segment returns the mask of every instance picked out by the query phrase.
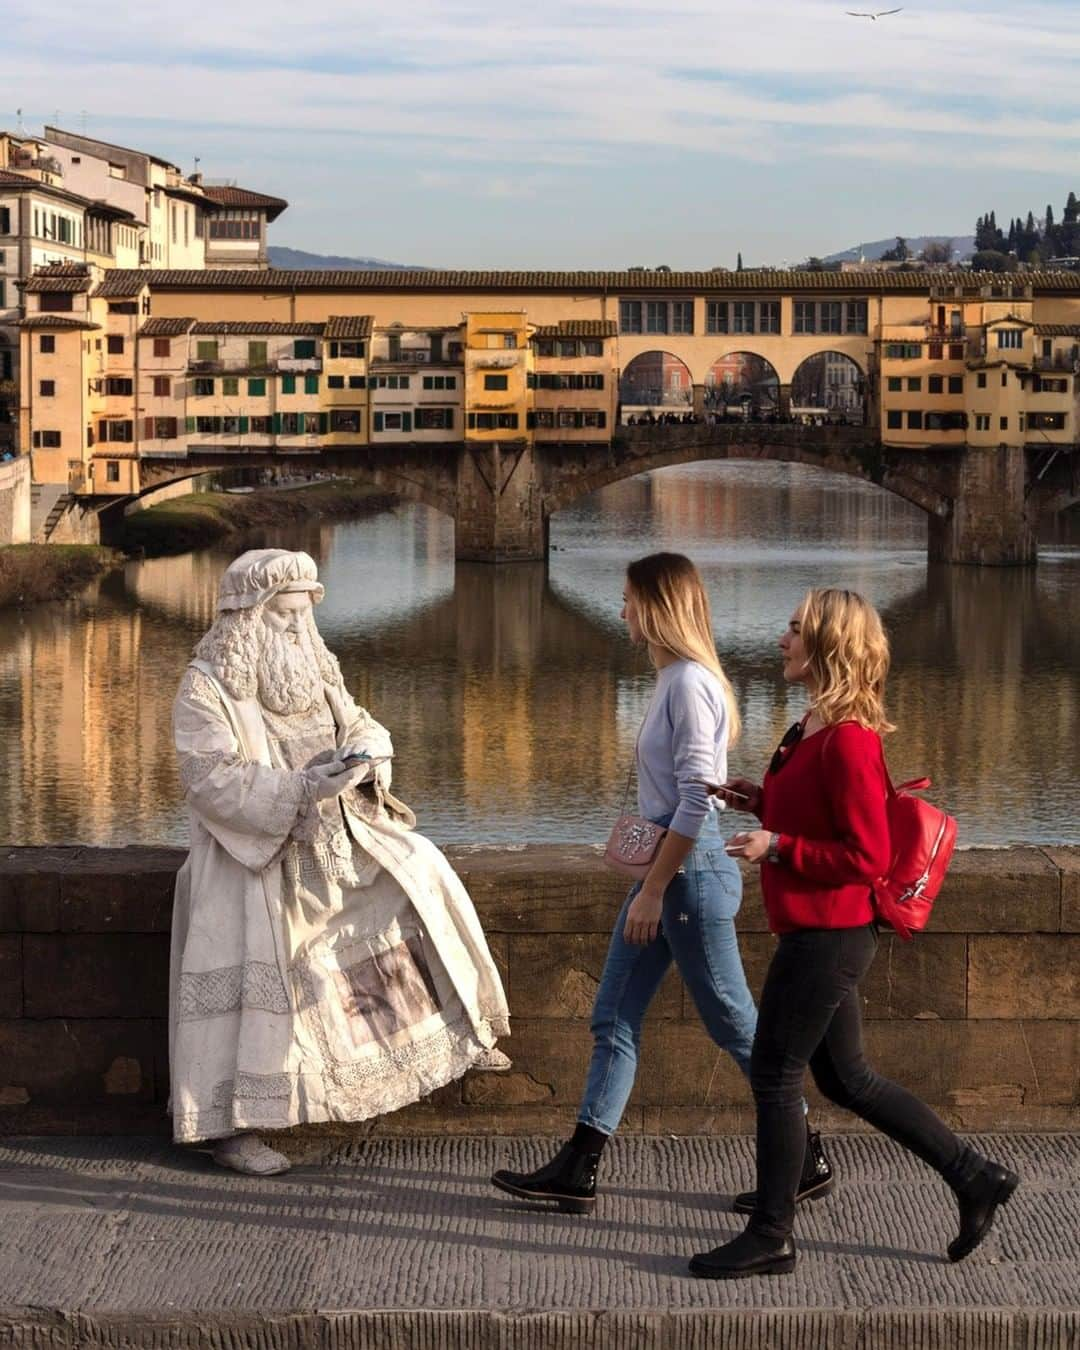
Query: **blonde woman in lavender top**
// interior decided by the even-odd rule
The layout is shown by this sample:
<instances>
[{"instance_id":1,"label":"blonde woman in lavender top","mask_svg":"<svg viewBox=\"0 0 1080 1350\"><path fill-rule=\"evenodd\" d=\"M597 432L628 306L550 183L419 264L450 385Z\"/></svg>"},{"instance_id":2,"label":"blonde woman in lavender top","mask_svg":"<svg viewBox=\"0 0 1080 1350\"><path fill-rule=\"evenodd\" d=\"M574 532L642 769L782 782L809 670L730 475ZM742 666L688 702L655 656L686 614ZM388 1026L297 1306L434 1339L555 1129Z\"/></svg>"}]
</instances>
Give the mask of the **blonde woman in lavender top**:
<instances>
[{"instance_id":1,"label":"blonde woman in lavender top","mask_svg":"<svg viewBox=\"0 0 1080 1350\"><path fill-rule=\"evenodd\" d=\"M616 922L592 1017L594 1048L574 1134L550 1162L531 1174L500 1170L491 1178L496 1188L524 1200L552 1203L567 1212L588 1213L595 1205L596 1181L604 1145L618 1127L635 1081L643 1016L674 960L711 1038L748 1074L757 1015L742 964L733 921L742 901L741 874L726 852L708 785L727 783L727 750L738 736L740 721L732 689L716 651L707 596L696 566L682 554L658 553L633 562L627 570L622 616L633 644L647 646L657 681L637 742L638 814L668 828L646 879L632 886ZM800 1199L822 1194L832 1186L831 1171L816 1136L812 1136ZM754 1196L742 1195L735 1203L753 1208Z\"/></svg>"}]
</instances>

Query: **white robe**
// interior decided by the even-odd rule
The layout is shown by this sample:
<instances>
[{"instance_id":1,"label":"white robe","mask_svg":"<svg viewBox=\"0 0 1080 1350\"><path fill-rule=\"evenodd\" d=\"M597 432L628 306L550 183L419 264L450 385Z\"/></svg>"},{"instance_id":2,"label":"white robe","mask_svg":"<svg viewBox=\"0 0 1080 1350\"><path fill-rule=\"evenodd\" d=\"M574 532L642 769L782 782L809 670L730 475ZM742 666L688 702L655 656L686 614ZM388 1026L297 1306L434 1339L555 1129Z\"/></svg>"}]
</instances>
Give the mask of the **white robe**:
<instances>
[{"instance_id":1,"label":"white robe","mask_svg":"<svg viewBox=\"0 0 1080 1350\"><path fill-rule=\"evenodd\" d=\"M184 677L174 708L174 731L191 823L191 849L176 882L170 977L171 1110L176 1141L195 1142L254 1128L283 1128L310 1121L357 1121L398 1109L462 1075L477 1056L509 1031L506 997L470 898L446 859L429 841L411 830L412 814L389 794L389 763L377 768L375 799L352 789L330 803L314 804L306 775L278 763L259 701L232 699L204 662L194 661ZM326 740L386 754L390 736L338 686L325 688L333 725ZM303 871L319 873L306 888Z\"/></svg>"}]
</instances>

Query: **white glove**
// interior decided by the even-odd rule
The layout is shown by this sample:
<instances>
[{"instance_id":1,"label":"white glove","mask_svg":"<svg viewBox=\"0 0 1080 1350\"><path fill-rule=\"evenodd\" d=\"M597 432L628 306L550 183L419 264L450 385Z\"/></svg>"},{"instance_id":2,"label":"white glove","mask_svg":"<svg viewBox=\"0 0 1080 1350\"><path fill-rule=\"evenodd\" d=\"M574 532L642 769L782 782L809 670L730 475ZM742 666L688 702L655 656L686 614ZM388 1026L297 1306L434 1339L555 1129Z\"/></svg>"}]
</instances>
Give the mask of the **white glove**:
<instances>
[{"instance_id":1,"label":"white glove","mask_svg":"<svg viewBox=\"0 0 1080 1350\"><path fill-rule=\"evenodd\" d=\"M370 771L370 765L363 761L352 767L347 767L337 758L328 763L312 766L306 772L309 779L314 785L314 796L317 801L328 800L339 796L343 792L359 784Z\"/></svg>"}]
</instances>

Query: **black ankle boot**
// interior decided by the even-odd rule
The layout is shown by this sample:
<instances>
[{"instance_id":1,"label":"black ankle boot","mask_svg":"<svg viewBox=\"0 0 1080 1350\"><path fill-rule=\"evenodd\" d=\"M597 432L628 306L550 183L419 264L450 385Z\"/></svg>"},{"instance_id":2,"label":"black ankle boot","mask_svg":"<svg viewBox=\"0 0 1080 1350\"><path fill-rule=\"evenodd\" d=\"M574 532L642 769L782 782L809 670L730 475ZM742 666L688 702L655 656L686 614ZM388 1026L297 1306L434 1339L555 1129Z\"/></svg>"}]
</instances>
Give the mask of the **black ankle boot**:
<instances>
[{"instance_id":1,"label":"black ankle boot","mask_svg":"<svg viewBox=\"0 0 1080 1350\"><path fill-rule=\"evenodd\" d=\"M964 1259L983 1239L990 1230L997 1207L1009 1200L1020 1182L1017 1175L1000 1165L983 1159L981 1165L971 1178L954 1187L959 1207L960 1227L958 1235L947 1248L949 1258L953 1263Z\"/></svg>"},{"instance_id":2,"label":"black ankle boot","mask_svg":"<svg viewBox=\"0 0 1080 1350\"><path fill-rule=\"evenodd\" d=\"M748 1228L733 1240L707 1253L695 1255L689 1263L689 1271L700 1278L721 1279L742 1278L757 1275L788 1273L795 1269L796 1251L792 1238L770 1238L762 1236Z\"/></svg>"},{"instance_id":3,"label":"black ankle boot","mask_svg":"<svg viewBox=\"0 0 1080 1350\"><path fill-rule=\"evenodd\" d=\"M819 1133L808 1131L803 1167L795 1199L797 1205L807 1201L816 1201L827 1195L834 1187L833 1171ZM738 1194L734 1199L732 1208L737 1213L751 1214L755 1211L757 1202L757 1191L749 1191Z\"/></svg>"},{"instance_id":4,"label":"black ankle boot","mask_svg":"<svg viewBox=\"0 0 1080 1350\"><path fill-rule=\"evenodd\" d=\"M535 1172L522 1174L506 1170L497 1170L491 1178L492 1184L503 1192L524 1200L556 1203L560 1212L582 1214L591 1212L595 1204L596 1182L600 1153L580 1151L568 1142L560 1150L553 1160Z\"/></svg>"}]
</instances>

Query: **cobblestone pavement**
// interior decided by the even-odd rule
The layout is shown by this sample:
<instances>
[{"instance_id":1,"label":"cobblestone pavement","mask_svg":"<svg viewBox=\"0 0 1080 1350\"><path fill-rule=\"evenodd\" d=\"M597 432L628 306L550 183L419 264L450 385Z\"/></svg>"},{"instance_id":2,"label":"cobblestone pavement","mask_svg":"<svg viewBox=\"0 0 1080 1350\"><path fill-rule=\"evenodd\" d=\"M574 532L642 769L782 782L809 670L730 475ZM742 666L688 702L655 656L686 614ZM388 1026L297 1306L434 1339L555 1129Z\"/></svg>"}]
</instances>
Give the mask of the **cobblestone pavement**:
<instances>
[{"instance_id":1,"label":"cobblestone pavement","mask_svg":"<svg viewBox=\"0 0 1080 1350\"><path fill-rule=\"evenodd\" d=\"M687 1258L736 1233L743 1222L729 1211L731 1194L752 1183L752 1141L744 1137L618 1138L608 1150L597 1211L586 1218L530 1209L493 1190L486 1179L498 1165L531 1167L551 1156L551 1140L482 1138L316 1140L290 1143L297 1165L285 1176L254 1180L219 1170L203 1152L175 1150L158 1138L37 1138L0 1140L0 1346L262 1346L467 1346L474 1350L549 1346L734 1347L917 1347L1064 1350L1080 1347L1080 1136L1000 1135L975 1139L976 1145L1017 1170L1023 1183L981 1248L956 1267L943 1254L955 1227L955 1201L931 1171L880 1137L844 1136L828 1141L840 1183L831 1197L799 1212L797 1271L791 1276L713 1283L687 1277Z\"/></svg>"}]
</instances>

